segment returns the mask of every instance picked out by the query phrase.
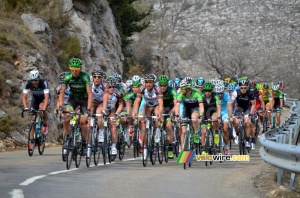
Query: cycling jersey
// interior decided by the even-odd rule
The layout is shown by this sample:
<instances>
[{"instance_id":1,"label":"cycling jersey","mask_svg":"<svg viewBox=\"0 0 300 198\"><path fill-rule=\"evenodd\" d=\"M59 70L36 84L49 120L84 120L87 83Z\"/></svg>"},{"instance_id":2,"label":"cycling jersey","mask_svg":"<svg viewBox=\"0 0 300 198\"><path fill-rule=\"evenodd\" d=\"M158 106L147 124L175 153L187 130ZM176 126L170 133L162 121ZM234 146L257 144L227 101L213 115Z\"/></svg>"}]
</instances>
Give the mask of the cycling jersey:
<instances>
[{"instance_id":1,"label":"cycling jersey","mask_svg":"<svg viewBox=\"0 0 300 198\"><path fill-rule=\"evenodd\" d=\"M247 112L245 111L250 110L251 105L250 101L257 99L254 96L253 92L252 92L248 90L247 91L247 92L243 94L239 91L237 91L237 95L235 99L237 105L236 108L240 111Z\"/></svg>"},{"instance_id":2,"label":"cycling jersey","mask_svg":"<svg viewBox=\"0 0 300 198\"><path fill-rule=\"evenodd\" d=\"M163 97L162 93L159 87L157 86L155 86L151 89L153 90L148 91L144 85L142 85L139 90L137 94L137 97L142 96L145 100L145 105L148 106L157 106L158 104L158 99Z\"/></svg>"},{"instance_id":3,"label":"cycling jersey","mask_svg":"<svg viewBox=\"0 0 300 198\"><path fill-rule=\"evenodd\" d=\"M123 99L123 95L119 90L115 89L115 91L109 96L107 104L107 109L110 110L116 108L116 105L118 101Z\"/></svg>"},{"instance_id":4,"label":"cycling jersey","mask_svg":"<svg viewBox=\"0 0 300 198\"><path fill-rule=\"evenodd\" d=\"M93 102L95 102L102 103L103 101L104 92L108 85L106 82L102 82L97 86L95 86L94 82L92 85L92 90Z\"/></svg>"},{"instance_id":5,"label":"cycling jersey","mask_svg":"<svg viewBox=\"0 0 300 198\"><path fill-rule=\"evenodd\" d=\"M274 100L274 104L273 108L275 109L279 109L280 107L280 99L283 99L283 93L279 90L277 90L275 94L274 92L272 93Z\"/></svg>"},{"instance_id":6,"label":"cycling jersey","mask_svg":"<svg viewBox=\"0 0 300 198\"><path fill-rule=\"evenodd\" d=\"M176 94L176 89L172 87L167 86L169 87L167 88L166 92L163 93L163 100L164 108L168 107L173 108L174 106L174 101L176 97L177 93Z\"/></svg>"},{"instance_id":7,"label":"cycling jersey","mask_svg":"<svg viewBox=\"0 0 300 198\"><path fill-rule=\"evenodd\" d=\"M181 103L183 108L182 112L179 114L183 116L181 117L187 118L191 118L191 114L194 112L198 112L199 114L199 103L201 103L203 102L203 98L201 94L197 91L192 89L190 95L186 95L181 93L179 93L176 97L177 102Z\"/></svg>"},{"instance_id":8,"label":"cycling jersey","mask_svg":"<svg viewBox=\"0 0 300 198\"><path fill-rule=\"evenodd\" d=\"M224 123L228 123L228 104L231 104L232 103L231 100L230 96L228 92L224 92L223 96L224 97L220 98L221 104L221 114L222 120Z\"/></svg>"},{"instance_id":9,"label":"cycling jersey","mask_svg":"<svg viewBox=\"0 0 300 198\"><path fill-rule=\"evenodd\" d=\"M70 92L70 88L68 85L66 89L65 88L64 97L64 104L67 104L69 98ZM56 93L58 96L61 92L61 89L62 85L59 85L56 89Z\"/></svg>"},{"instance_id":10,"label":"cycling jersey","mask_svg":"<svg viewBox=\"0 0 300 198\"><path fill-rule=\"evenodd\" d=\"M268 91L266 94L265 92L262 88L260 91L262 95L262 97L265 103L267 103L272 100L272 94Z\"/></svg>"},{"instance_id":11,"label":"cycling jersey","mask_svg":"<svg viewBox=\"0 0 300 198\"><path fill-rule=\"evenodd\" d=\"M86 92L86 87L91 86L90 76L85 72L80 72L79 76L77 77L73 77L71 72L66 72L66 73L62 81L62 85L67 86L65 85L69 85L70 87L70 96L72 96L75 98L83 98L87 99L88 97L87 90Z\"/></svg>"},{"instance_id":12,"label":"cycling jersey","mask_svg":"<svg viewBox=\"0 0 300 198\"><path fill-rule=\"evenodd\" d=\"M212 114L216 112L217 112L217 105L220 104L221 104L221 102L218 95L217 94L213 92L210 98L207 98L204 93L204 97L203 99L204 109L204 120L206 120L210 118L211 118Z\"/></svg>"}]
</instances>

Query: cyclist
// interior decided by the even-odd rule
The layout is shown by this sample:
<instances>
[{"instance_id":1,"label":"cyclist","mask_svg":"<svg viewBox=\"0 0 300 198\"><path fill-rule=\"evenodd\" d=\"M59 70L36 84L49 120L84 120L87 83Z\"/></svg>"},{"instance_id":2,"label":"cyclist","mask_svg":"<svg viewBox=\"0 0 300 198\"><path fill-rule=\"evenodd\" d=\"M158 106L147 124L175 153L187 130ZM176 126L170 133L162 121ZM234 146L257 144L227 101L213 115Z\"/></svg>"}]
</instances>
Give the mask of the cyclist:
<instances>
[{"instance_id":1,"label":"cyclist","mask_svg":"<svg viewBox=\"0 0 300 198\"><path fill-rule=\"evenodd\" d=\"M255 144L255 131L251 131L250 126L251 123L249 117L253 118L254 112L255 114L256 101L253 92L252 92L248 90L249 82L248 80L244 80L240 79L239 82L240 89L241 90L237 91L237 95L235 99L236 104L235 105L235 116L241 116L243 112L244 113L244 117L245 131L246 132L245 137L246 141L245 143L245 147L250 147L250 134L252 138L252 143ZM235 126L235 131L238 132L237 128L238 130L239 119L235 119L234 128Z\"/></svg>"},{"instance_id":2,"label":"cyclist","mask_svg":"<svg viewBox=\"0 0 300 198\"><path fill-rule=\"evenodd\" d=\"M103 97L106 89L108 89L108 84L107 82L103 80L104 72L100 69L94 69L92 73L92 94L93 98L92 101L91 113L101 114L103 109ZM102 143L104 141L104 137L103 133L104 131L102 119L98 119L99 133L98 138L98 142Z\"/></svg>"},{"instance_id":3,"label":"cyclist","mask_svg":"<svg viewBox=\"0 0 300 198\"><path fill-rule=\"evenodd\" d=\"M44 79L40 79L40 74L38 70L35 69L29 72L29 76L30 80L27 81L24 86L23 91L22 97L22 101L24 108L24 110L29 110L27 101L28 93L31 92L32 94L32 98L30 108L34 109L35 110L39 110L39 109L43 110L43 128L42 132L47 135L48 131L47 118L47 114L46 110L49 105L50 105L51 101L51 97L49 93L49 87L48 82ZM30 136L31 142L29 145L30 149L32 149L34 145L33 146L33 141L34 131L31 131Z\"/></svg>"},{"instance_id":4,"label":"cyclist","mask_svg":"<svg viewBox=\"0 0 300 198\"><path fill-rule=\"evenodd\" d=\"M177 91L179 89L181 80L179 79L181 78L176 78L175 77L173 86Z\"/></svg>"},{"instance_id":5,"label":"cyclist","mask_svg":"<svg viewBox=\"0 0 300 198\"><path fill-rule=\"evenodd\" d=\"M61 86L62 88L61 82L63 81L64 77L67 72L62 72L60 75L60 83L56 89L57 99L56 108L55 112L56 114L56 110L59 109L59 99L58 99L61 92ZM64 93L64 105L66 105L69 98L70 92L70 88L68 85Z\"/></svg>"},{"instance_id":6,"label":"cyclist","mask_svg":"<svg viewBox=\"0 0 300 198\"><path fill-rule=\"evenodd\" d=\"M264 100L265 106L265 110L267 111L266 115L267 114L268 121L267 125L268 127L270 126L271 114L270 112L271 108L271 101L273 100L272 96L272 92L271 94L269 86L268 84L263 84L262 89L261 87L262 99Z\"/></svg>"},{"instance_id":7,"label":"cyclist","mask_svg":"<svg viewBox=\"0 0 300 198\"><path fill-rule=\"evenodd\" d=\"M145 106L144 104L143 114L150 117L153 112L158 118L156 120L156 125L155 142L158 143L160 139L160 130L158 121L160 120L162 115L163 109L163 96L160 88L156 86L154 86L154 80L155 80L153 75L148 74L144 76L145 84L144 86L143 84L137 92L136 97L134 104L134 108L132 114L133 117L136 117L138 115L138 111L142 98L142 96L145 101ZM142 134L141 138L143 138L146 128L145 122L143 118L140 118L141 124L141 130ZM146 158L147 152L147 148L144 148L144 153ZM144 145L148 144L144 141Z\"/></svg>"},{"instance_id":8,"label":"cyclist","mask_svg":"<svg viewBox=\"0 0 300 198\"><path fill-rule=\"evenodd\" d=\"M87 117L90 113L90 110L92 106L92 93L90 76L85 72L81 71L82 69L82 63L81 59L77 58L72 58L69 63L70 68L70 72L66 73L61 83L62 85L61 92L65 93L64 92L69 84L70 90L70 95L67 103L68 104L64 106L64 96L61 93L59 96L59 105L61 111L65 106L65 110L68 111L74 112L77 106L80 106L81 113L85 113L86 116L81 116L80 122L82 137L82 144L81 155L86 157L87 149L87 131L88 133ZM68 139L70 123L70 114L65 114L63 123L64 127L64 134L66 134ZM65 150L67 145L65 141L64 146Z\"/></svg>"},{"instance_id":9,"label":"cyclist","mask_svg":"<svg viewBox=\"0 0 300 198\"><path fill-rule=\"evenodd\" d=\"M112 78L108 78L107 82L108 84L108 89L106 89L103 98L103 110L102 112L103 116L107 116L112 117L120 114L123 109L124 102L123 97L124 97L123 93L118 90L117 91L116 84L117 84L116 79ZM110 125L112 142L111 155L117 155L117 147L116 149L117 138L116 119L111 119L110 121Z\"/></svg>"},{"instance_id":10,"label":"cyclist","mask_svg":"<svg viewBox=\"0 0 300 198\"><path fill-rule=\"evenodd\" d=\"M176 96L176 100L177 100L174 108L176 120L178 120L180 109L180 104L183 103L184 110L183 111L181 117L195 120L200 118L200 121L203 114L204 109L203 104L203 98L199 91L192 89L190 84L189 84L184 80L182 80L180 84L180 93ZM181 152L184 141L184 136L186 132L187 128L187 124L182 122L181 126L180 143L179 152ZM192 127L195 133L198 131L199 122L195 121L192 122Z\"/></svg>"},{"instance_id":11,"label":"cyclist","mask_svg":"<svg viewBox=\"0 0 300 198\"><path fill-rule=\"evenodd\" d=\"M276 84L272 86L272 99L273 99L271 103L271 109L272 107L275 111L276 109L276 124L277 128L279 126L281 122L280 118L281 112L283 105L283 95L281 91L280 89L279 91L279 86L280 85Z\"/></svg>"},{"instance_id":12,"label":"cyclist","mask_svg":"<svg viewBox=\"0 0 300 198\"><path fill-rule=\"evenodd\" d=\"M225 92L224 89L224 85L222 84L220 84L215 87L215 91L219 96L221 103L221 118L223 122L223 124L222 128L224 136L223 137L225 145L224 146L225 154L228 155L230 154L229 149L228 143L229 139L229 135L228 131L229 125L229 118L233 117L232 116L232 102L228 92Z\"/></svg>"},{"instance_id":13,"label":"cyclist","mask_svg":"<svg viewBox=\"0 0 300 198\"><path fill-rule=\"evenodd\" d=\"M202 119L206 120L210 119L215 121L218 120L218 123L217 122L213 122L212 127L212 128L215 132L214 141L215 144L219 144L218 124L219 123L221 123L221 102L218 95L217 94L213 92L214 87L212 83L210 82L206 82L203 86L204 92L205 92L203 100L204 110L204 118ZM201 129L202 133L201 140L202 145L205 145L206 130L207 128L206 124L201 124ZM202 148L202 155L206 155L206 148ZM218 85L221 84L217 82L217 79L215 79L215 84Z\"/></svg>"},{"instance_id":14,"label":"cyclist","mask_svg":"<svg viewBox=\"0 0 300 198\"><path fill-rule=\"evenodd\" d=\"M168 76L164 75L160 75L158 79L158 82L163 95L163 98L164 114L169 114L171 115L174 110L174 105L176 102L176 98L177 92L175 88L168 86L168 82L169 80ZM174 158L173 151L174 133L173 134L172 124L170 116L169 116L165 119L166 121L165 125L166 127L167 135L167 139L169 143L168 152L168 158L172 159Z\"/></svg>"}]
</instances>

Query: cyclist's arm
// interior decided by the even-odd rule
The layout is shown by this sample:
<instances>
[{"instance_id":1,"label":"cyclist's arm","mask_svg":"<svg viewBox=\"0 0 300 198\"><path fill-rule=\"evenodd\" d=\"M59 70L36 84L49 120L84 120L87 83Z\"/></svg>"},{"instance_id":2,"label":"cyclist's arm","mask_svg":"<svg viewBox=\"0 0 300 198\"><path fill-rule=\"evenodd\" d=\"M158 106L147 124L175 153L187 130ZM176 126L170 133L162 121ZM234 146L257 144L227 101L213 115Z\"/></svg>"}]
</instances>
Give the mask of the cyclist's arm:
<instances>
[{"instance_id":1,"label":"cyclist's arm","mask_svg":"<svg viewBox=\"0 0 300 198\"><path fill-rule=\"evenodd\" d=\"M256 109L256 100L254 99L255 100L250 100L251 107L250 110L250 114L254 114L254 113Z\"/></svg>"},{"instance_id":2,"label":"cyclist's arm","mask_svg":"<svg viewBox=\"0 0 300 198\"><path fill-rule=\"evenodd\" d=\"M179 110L181 101L176 100L174 107L174 109L175 115L179 115ZM200 104L200 103L199 102L199 104Z\"/></svg>"},{"instance_id":3,"label":"cyclist's arm","mask_svg":"<svg viewBox=\"0 0 300 198\"><path fill-rule=\"evenodd\" d=\"M87 109L90 110L92 106L93 97L92 93L92 89L91 86L87 86L86 89L88 96L88 98Z\"/></svg>"},{"instance_id":4,"label":"cyclist's arm","mask_svg":"<svg viewBox=\"0 0 300 198\"><path fill-rule=\"evenodd\" d=\"M159 96L158 94L158 108L159 116L162 116L164 106L163 105L163 97L161 93Z\"/></svg>"},{"instance_id":5,"label":"cyclist's arm","mask_svg":"<svg viewBox=\"0 0 300 198\"><path fill-rule=\"evenodd\" d=\"M64 102L64 95L66 88L67 87L63 85L61 88L61 91L59 95L59 107L62 106L63 106Z\"/></svg>"},{"instance_id":6,"label":"cyclist's arm","mask_svg":"<svg viewBox=\"0 0 300 198\"><path fill-rule=\"evenodd\" d=\"M265 111L265 103L261 95L259 98L259 102L260 101L263 111Z\"/></svg>"},{"instance_id":7,"label":"cyclist's arm","mask_svg":"<svg viewBox=\"0 0 300 198\"><path fill-rule=\"evenodd\" d=\"M44 105L42 109L45 110L46 110L47 106L48 106L49 96L49 91L48 93L44 93L44 102L45 100Z\"/></svg>"},{"instance_id":8,"label":"cyclist's arm","mask_svg":"<svg viewBox=\"0 0 300 198\"><path fill-rule=\"evenodd\" d=\"M133 116L137 115L139 106L140 106L141 100L142 94L141 96L141 91L139 90L136 95L136 99L135 99L134 103L133 107L134 106L133 110L132 114L133 112Z\"/></svg>"},{"instance_id":9,"label":"cyclist's arm","mask_svg":"<svg viewBox=\"0 0 300 198\"><path fill-rule=\"evenodd\" d=\"M121 112L123 108L124 101L121 97L119 100L118 98L118 109L116 110L116 114L122 113Z\"/></svg>"},{"instance_id":10,"label":"cyclist's arm","mask_svg":"<svg viewBox=\"0 0 300 198\"><path fill-rule=\"evenodd\" d=\"M107 109L109 95L108 90L106 90L103 96L103 106L102 108L105 112Z\"/></svg>"},{"instance_id":11,"label":"cyclist's arm","mask_svg":"<svg viewBox=\"0 0 300 198\"><path fill-rule=\"evenodd\" d=\"M22 100L22 101L24 108L28 108L27 99L28 93L23 93Z\"/></svg>"}]
</instances>

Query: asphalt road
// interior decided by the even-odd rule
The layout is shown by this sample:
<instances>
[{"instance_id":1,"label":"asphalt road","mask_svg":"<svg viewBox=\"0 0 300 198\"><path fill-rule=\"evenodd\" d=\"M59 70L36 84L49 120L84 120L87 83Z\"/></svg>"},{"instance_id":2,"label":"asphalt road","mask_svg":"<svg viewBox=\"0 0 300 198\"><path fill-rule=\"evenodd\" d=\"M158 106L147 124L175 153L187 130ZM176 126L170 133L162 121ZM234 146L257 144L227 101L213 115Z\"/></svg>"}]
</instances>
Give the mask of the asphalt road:
<instances>
[{"instance_id":1,"label":"asphalt road","mask_svg":"<svg viewBox=\"0 0 300 198\"><path fill-rule=\"evenodd\" d=\"M142 162L140 158L133 158L132 148L126 150L124 159L121 162L118 158L111 164L101 164L87 168L83 160L78 170L73 162L70 170L66 170L66 165L61 159L61 147L46 148L44 153L41 157L36 150L32 157L28 157L27 150L20 151L0 153L0 197L11 197L15 198L30 197L70 197L74 198L91 197L141 197L145 198L162 197L170 197L174 198L189 197L242 197L246 198L263 197L257 190L254 184L254 178L260 174L265 164L261 159L259 155L259 144L257 144L256 149L250 152L250 162L244 162L228 161L220 163L215 161L212 165L205 166L205 162L199 162L194 159L191 168L183 169L183 164L177 164L175 158L167 163L159 164L157 160L155 166L148 162L147 167L143 167ZM234 144L231 155L238 154L238 147ZM287 116L288 112L284 110L283 119Z\"/></svg>"}]
</instances>

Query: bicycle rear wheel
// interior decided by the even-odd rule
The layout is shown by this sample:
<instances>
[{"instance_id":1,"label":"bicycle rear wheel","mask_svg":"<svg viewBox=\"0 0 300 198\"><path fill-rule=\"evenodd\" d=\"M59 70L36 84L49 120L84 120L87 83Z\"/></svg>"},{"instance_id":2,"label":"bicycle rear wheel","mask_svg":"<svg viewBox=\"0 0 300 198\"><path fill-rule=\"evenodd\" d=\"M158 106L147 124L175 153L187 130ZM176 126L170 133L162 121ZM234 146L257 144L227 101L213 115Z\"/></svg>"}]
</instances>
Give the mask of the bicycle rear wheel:
<instances>
[{"instance_id":1,"label":"bicycle rear wheel","mask_svg":"<svg viewBox=\"0 0 300 198\"><path fill-rule=\"evenodd\" d=\"M125 146L126 142L124 140L124 136L123 132L120 134L119 134L117 146L118 150L119 158L119 160L122 160L124 156L125 152Z\"/></svg>"},{"instance_id":2,"label":"bicycle rear wheel","mask_svg":"<svg viewBox=\"0 0 300 198\"><path fill-rule=\"evenodd\" d=\"M164 156L164 139L162 135L162 131L161 133L161 137L159 142L157 143L156 144L158 160L160 164L162 164Z\"/></svg>"},{"instance_id":3,"label":"bicycle rear wheel","mask_svg":"<svg viewBox=\"0 0 300 198\"><path fill-rule=\"evenodd\" d=\"M238 130L239 132L239 138L238 136L239 140L239 149L240 155L244 155L245 153L244 137L244 129L241 127L240 126Z\"/></svg>"},{"instance_id":4,"label":"bicycle rear wheel","mask_svg":"<svg viewBox=\"0 0 300 198\"><path fill-rule=\"evenodd\" d=\"M81 154L81 150L82 148L80 143L80 146L77 146L74 148L73 155L75 159L75 164L76 168L79 168L81 161L81 156L82 158Z\"/></svg>"},{"instance_id":5,"label":"bicycle rear wheel","mask_svg":"<svg viewBox=\"0 0 300 198\"><path fill-rule=\"evenodd\" d=\"M93 150L94 160L94 164L96 167L99 163L101 154L101 146L100 148L98 141L97 143L97 138L96 141L94 145L93 146L92 150Z\"/></svg>"},{"instance_id":6,"label":"bicycle rear wheel","mask_svg":"<svg viewBox=\"0 0 300 198\"><path fill-rule=\"evenodd\" d=\"M169 145L166 135L163 135L162 138L164 139L163 143L162 147L163 145L163 149L162 150L164 155L165 161L165 163L168 163L168 153Z\"/></svg>"},{"instance_id":7,"label":"bicycle rear wheel","mask_svg":"<svg viewBox=\"0 0 300 198\"><path fill-rule=\"evenodd\" d=\"M30 134L32 130L35 131L35 124L33 123L32 122L29 128L28 137L28 142L27 146L28 150L28 153L30 157L33 155L35 146L34 137L32 141L30 138ZM33 144L32 148L30 148L30 144ZM35 137L35 134L34 135Z\"/></svg>"},{"instance_id":8,"label":"bicycle rear wheel","mask_svg":"<svg viewBox=\"0 0 300 198\"><path fill-rule=\"evenodd\" d=\"M155 166L157 155L158 155L158 151L160 147L159 145L157 146L155 145L154 136L151 136L153 137L149 140L148 141L148 145L151 149L150 153L149 151L150 156L150 160L153 166L154 164ZM149 144L150 141L150 146Z\"/></svg>"}]
</instances>

